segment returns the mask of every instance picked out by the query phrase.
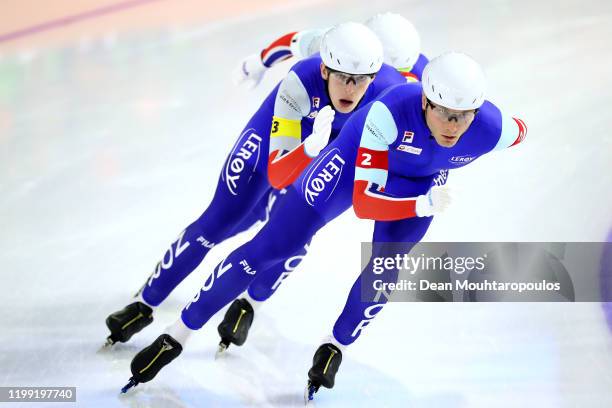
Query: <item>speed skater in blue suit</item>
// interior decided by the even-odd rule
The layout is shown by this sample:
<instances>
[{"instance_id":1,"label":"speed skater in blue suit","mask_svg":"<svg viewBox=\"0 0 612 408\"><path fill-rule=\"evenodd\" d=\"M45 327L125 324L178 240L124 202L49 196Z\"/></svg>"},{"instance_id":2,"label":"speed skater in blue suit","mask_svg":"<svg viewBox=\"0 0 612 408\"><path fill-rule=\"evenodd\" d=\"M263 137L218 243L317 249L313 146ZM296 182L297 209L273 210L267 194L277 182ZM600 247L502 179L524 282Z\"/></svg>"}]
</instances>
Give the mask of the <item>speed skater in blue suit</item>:
<instances>
[{"instance_id":1,"label":"speed skater in blue suit","mask_svg":"<svg viewBox=\"0 0 612 408\"><path fill-rule=\"evenodd\" d=\"M523 141L527 130L524 122L520 119L503 114L498 107L485 99L485 80L480 65L464 54L452 52L437 57L424 68L422 83L396 85L351 116L336 139L321 151L288 189L267 223L252 240L232 252L217 266L175 323L151 345L137 354L132 362L132 383L147 382L163 367L179 355L189 336L204 326L212 316L242 293L257 276L310 241L318 230L352 206L358 217L376 220L372 241L416 243L422 239L435 215L445 210L452 196L446 184L449 170L469 165L486 153L516 145ZM341 361L343 350L357 339L369 321L379 314L387 299L362 294L361 282L364 275L373 273L369 263L351 289L347 301L326 342L317 349L309 374L309 397L321 386L331 388ZM397 271L382 276L383 281L392 282L397 279Z\"/></svg>"}]
</instances>

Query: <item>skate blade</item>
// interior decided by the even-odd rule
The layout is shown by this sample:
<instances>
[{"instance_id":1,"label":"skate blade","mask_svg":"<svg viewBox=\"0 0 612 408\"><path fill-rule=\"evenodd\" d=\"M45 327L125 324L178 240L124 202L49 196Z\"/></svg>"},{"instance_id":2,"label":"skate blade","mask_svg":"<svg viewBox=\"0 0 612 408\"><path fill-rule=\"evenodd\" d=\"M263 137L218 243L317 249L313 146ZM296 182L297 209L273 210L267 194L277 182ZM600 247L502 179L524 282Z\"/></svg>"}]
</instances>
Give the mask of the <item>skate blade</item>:
<instances>
[{"instance_id":1,"label":"skate blade","mask_svg":"<svg viewBox=\"0 0 612 408\"><path fill-rule=\"evenodd\" d=\"M228 347L228 345L222 342L220 342L217 350L215 354L215 360L216 360L222 357L225 353Z\"/></svg>"},{"instance_id":2,"label":"skate blade","mask_svg":"<svg viewBox=\"0 0 612 408\"><path fill-rule=\"evenodd\" d=\"M111 349L116 342L113 341L109 336L106 340L104 344L98 349L98 353L102 353Z\"/></svg>"},{"instance_id":3,"label":"skate blade","mask_svg":"<svg viewBox=\"0 0 612 408\"><path fill-rule=\"evenodd\" d=\"M127 393L127 392L129 389L138 385L138 382L132 378L130 378L129 382L121 389L121 393L123 394Z\"/></svg>"},{"instance_id":4,"label":"skate blade","mask_svg":"<svg viewBox=\"0 0 612 408\"><path fill-rule=\"evenodd\" d=\"M304 391L304 405L314 407L315 405L314 399L314 395L318 390L319 387L317 387L310 382L312 381L308 381Z\"/></svg>"}]
</instances>

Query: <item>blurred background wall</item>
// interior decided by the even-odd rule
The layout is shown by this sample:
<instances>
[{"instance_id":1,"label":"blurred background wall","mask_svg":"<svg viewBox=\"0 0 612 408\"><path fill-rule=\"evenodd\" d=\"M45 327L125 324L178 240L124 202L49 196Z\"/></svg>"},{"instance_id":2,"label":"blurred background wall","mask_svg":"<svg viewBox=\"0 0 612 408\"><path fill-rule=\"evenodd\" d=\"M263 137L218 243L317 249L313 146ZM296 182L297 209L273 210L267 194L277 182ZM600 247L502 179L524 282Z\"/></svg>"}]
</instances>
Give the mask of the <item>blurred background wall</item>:
<instances>
[{"instance_id":1,"label":"blurred background wall","mask_svg":"<svg viewBox=\"0 0 612 408\"><path fill-rule=\"evenodd\" d=\"M20 50L32 50L43 45L54 46L77 41L87 41L92 38L104 36L112 36L130 31L137 31L150 28L181 26L238 18L266 12L272 9L276 10L300 7L321 2L321 0L308 1L298 0L291 1L269 0L236 0L223 2L207 0L56 0L48 1L26 0L3 0L0 6L0 54Z\"/></svg>"}]
</instances>

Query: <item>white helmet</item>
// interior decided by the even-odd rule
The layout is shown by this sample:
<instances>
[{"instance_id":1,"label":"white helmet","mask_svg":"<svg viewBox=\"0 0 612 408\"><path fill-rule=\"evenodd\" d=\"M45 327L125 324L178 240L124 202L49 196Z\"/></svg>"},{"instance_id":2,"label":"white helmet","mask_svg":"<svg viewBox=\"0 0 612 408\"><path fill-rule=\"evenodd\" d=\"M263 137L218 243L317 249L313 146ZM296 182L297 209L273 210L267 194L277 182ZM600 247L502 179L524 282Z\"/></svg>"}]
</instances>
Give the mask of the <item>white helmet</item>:
<instances>
[{"instance_id":1,"label":"white helmet","mask_svg":"<svg viewBox=\"0 0 612 408\"><path fill-rule=\"evenodd\" d=\"M431 60L426 66L422 75L422 84L425 95L432 102L450 109L461 110L470 110L479 108L484 103L485 91L485 76L479 64L470 57L464 54L456 52L447 52Z\"/></svg>"},{"instance_id":2,"label":"white helmet","mask_svg":"<svg viewBox=\"0 0 612 408\"><path fill-rule=\"evenodd\" d=\"M384 62L392 66L397 69L411 69L418 59L420 52L420 37L416 29L412 23L400 15L395 13L388 12L386 13L378 14L367 20L365 24L369 28L377 35L383 46L384 54Z\"/></svg>"},{"instance_id":3,"label":"white helmet","mask_svg":"<svg viewBox=\"0 0 612 408\"><path fill-rule=\"evenodd\" d=\"M351 22L347 22L335 26L326 32L321 41L320 53L324 64L331 69L351 74L372 74L378 72L382 66L383 58L383 49L379 40L375 34L363 24Z\"/></svg>"}]
</instances>

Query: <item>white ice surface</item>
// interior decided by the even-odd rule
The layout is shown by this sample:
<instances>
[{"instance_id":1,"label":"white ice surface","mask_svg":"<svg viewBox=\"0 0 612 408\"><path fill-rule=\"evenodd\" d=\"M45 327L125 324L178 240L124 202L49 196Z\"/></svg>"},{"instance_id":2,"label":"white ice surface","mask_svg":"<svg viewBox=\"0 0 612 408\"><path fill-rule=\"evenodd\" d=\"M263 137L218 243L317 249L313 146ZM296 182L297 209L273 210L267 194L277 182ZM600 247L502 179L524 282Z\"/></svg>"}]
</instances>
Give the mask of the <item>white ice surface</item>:
<instances>
[{"instance_id":1,"label":"white ice surface","mask_svg":"<svg viewBox=\"0 0 612 408\"><path fill-rule=\"evenodd\" d=\"M488 74L490 100L526 120L530 130L525 144L490 156L451 174L449 183L462 191L450 210L434 222L425 239L435 241L598 241L605 238L612 224L612 137L610 131L612 84L612 2L603 1L400 1L344 2L197 27L137 33L100 41L2 56L0 62L0 263L3 267L0 290L0 386L77 386L78 406L181 407L300 406L307 369L319 339L328 334L359 271L359 242L369 240L371 223L356 220L350 211L321 231L303 265L259 312L246 346L231 349L224 360L213 362L218 315L193 339L185 353L153 381L120 398L118 391L129 377L129 360L173 321L219 259L246 236L215 248L202 266L184 282L160 309L152 326L109 353L96 353L106 335L105 316L126 304L175 236L204 209L212 196L222 162L243 125L288 66L275 68L257 91L247 92L231 85L230 71L240 58L259 49L278 34L302 28L327 26L344 19L362 21L377 11L394 10L410 18L421 32L424 52L431 57L449 48L466 51L482 62ZM334 390L319 392L317 406L502 407L612 407L612 343L600 304L389 304L347 352Z\"/></svg>"}]
</instances>

